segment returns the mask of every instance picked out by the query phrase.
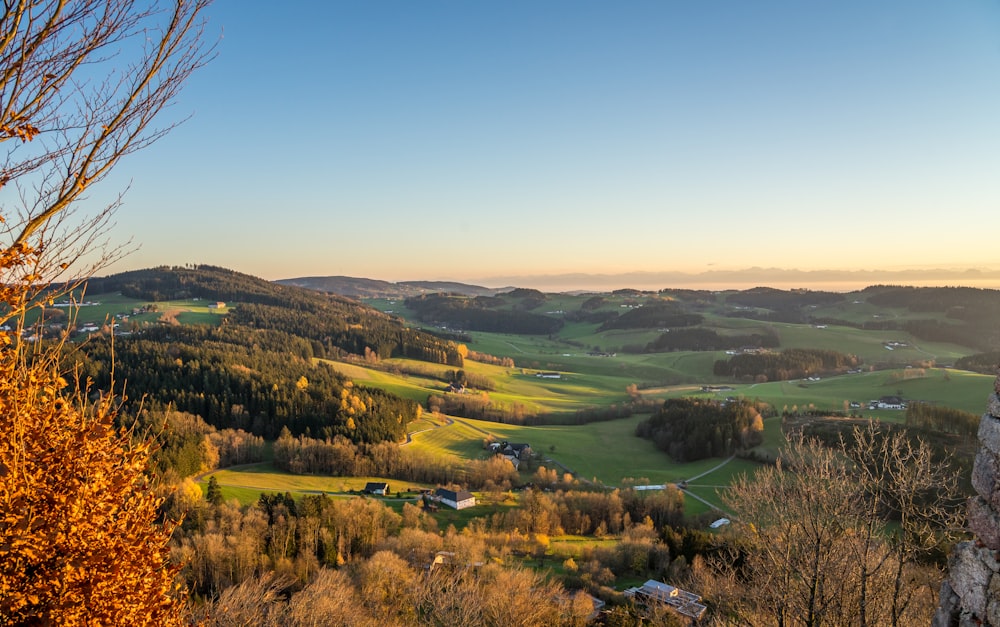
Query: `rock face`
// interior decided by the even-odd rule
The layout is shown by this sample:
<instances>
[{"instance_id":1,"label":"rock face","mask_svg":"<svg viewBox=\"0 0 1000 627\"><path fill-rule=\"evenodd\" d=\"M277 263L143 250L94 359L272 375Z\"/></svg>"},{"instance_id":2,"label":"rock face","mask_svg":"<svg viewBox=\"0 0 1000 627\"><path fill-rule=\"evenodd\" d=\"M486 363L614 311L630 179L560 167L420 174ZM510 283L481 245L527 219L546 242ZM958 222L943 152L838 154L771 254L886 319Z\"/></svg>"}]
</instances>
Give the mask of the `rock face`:
<instances>
[{"instance_id":1,"label":"rock face","mask_svg":"<svg viewBox=\"0 0 1000 627\"><path fill-rule=\"evenodd\" d=\"M1000 528L1000 377L999 375L988 401L987 411L982 417L978 434L980 449L976 457L972 477L972 484L977 493L968 503L968 528L975 535L974 540L957 544L949 557L948 578L941 586L939 606L932 623L933 627L1000 627Z\"/></svg>"}]
</instances>

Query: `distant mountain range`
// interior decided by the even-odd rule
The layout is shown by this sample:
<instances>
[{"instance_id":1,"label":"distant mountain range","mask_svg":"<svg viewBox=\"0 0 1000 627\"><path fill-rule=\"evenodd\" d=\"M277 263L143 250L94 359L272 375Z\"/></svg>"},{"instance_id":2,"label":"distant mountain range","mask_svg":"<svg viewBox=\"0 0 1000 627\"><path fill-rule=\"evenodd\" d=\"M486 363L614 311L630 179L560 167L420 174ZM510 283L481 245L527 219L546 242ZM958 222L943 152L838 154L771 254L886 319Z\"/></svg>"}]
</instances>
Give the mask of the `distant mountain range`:
<instances>
[{"instance_id":1,"label":"distant mountain range","mask_svg":"<svg viewBox=\"0 0 1000 627\"><path fill-rule=\"evenodd\" d=\"M507 286L490 288L482 285L450 281L412 281L392 282L374 279L342 276L318 276L282 279L274 283L299 287L356 298L403 298L431 293L448 292L471 296L492 296L511 291L516 287L537 289L549 293L602 293L629 288L648 291L678 288L720 290L738 290L764 286L786 289L804 289L849 292L873 285L897 285L921 287L961 286L1000 289L1000 270L981 268L956 269L936 268L881 270L806 270L752 267L739 270L712 270L696 273L674 272L635 272L608 274L570 273L546 275L515 275L497 276L480 279L485 284Z\"/></svg>"},{"instance_id":2,"label":"distant mountain range","mask_svg":"<svg viewBox=\"0 0 1000 627\"><path fill-rule=\"evenodd\" d=\"M470 296L492 296L513 289L509 288L496 289L456 282L438 281L407 281L395 283L386 281L344 276L328 276L326 277L306 277L276 280L276 284L305 288L355 298L405 298L424 294L444 292L455 293Z\"/></svg>"}]
</instances>

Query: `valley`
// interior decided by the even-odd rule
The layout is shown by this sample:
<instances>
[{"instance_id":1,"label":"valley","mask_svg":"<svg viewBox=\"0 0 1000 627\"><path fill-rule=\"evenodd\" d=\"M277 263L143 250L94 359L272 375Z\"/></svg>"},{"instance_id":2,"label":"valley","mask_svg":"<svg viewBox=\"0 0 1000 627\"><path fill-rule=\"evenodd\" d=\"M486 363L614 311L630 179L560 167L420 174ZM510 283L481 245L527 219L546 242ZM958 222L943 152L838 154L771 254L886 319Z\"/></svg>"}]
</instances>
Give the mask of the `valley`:
<instances>
[{"instance_id":1,"label":"valley","mask_svg":"<svg viewBox=\"0 0 1000 627\"><path fill-rule=\"evenodd\" d=\"M122 423L157 440L156 472L163 475L164 515L184 518L173 542L191 563L188 581L201 594L215 594L255 573L278 568L305 584L318 567L365 563L380 546L395 550L407 533L431 533L442 548L461 547L464 536L486 544L473 554L588 593L615 607L630 608L621 591L654 576L694 587L698 581L692 561L711 559L746 541L738 509L748 491L803 434L836 449L858 428L873 424L878 438L903 437L927 442L940 471L968 478L976 445L975 425L993 385L997 341L990 323L1000 306L1000 294L986 290L876 287L848 294L760 289L722 292L621 290L602 294L546 294L531 290L439 294L423 288L416 296L373 296L363 301L288 285L281 286L220 268L197 266L140 271L91 280L81 307L44 308L32 333L67 340L80 374L100 390L125 383ZM237 576L214 571L237 554L244 535L255 548L254 568ZM189 552L216 534L223 519L239 522L215 558ZM429 497L441 488L470 491L476 506L457 510ZM700 418L682 425L666 417L671 404L698 410ZM317 525L342 539L315 546L301 534ZM370 529L340 527L344 516L370 521ZM725 602L711 591L717 582L698 584L710 604ZM507 443L526 445L527 453L500 455ZM367 494L370 486L385 483L386 495ZM292 534L279 549L277 533ZM709 526L724 517L734 524Z\"/></svg>"}]
</instances>

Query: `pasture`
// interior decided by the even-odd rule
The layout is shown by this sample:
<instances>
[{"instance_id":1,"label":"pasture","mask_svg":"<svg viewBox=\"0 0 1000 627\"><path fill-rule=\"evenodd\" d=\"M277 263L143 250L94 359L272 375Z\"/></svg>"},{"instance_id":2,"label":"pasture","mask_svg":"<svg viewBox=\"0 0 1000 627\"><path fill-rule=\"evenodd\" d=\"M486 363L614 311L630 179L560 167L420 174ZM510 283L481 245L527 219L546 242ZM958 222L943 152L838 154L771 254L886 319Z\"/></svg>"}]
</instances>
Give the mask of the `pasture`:
<instances>
[{"instance_id":1,"label":"pasture","mask_svg":"<svg viewBox=\"0 0 1000 627\"><path fill-rule=\"evenodd\" d=\"M209 478L214 476L222 489L223 494L227 499L234 498L245 504L255 502L263 492L291 493L296 496L311 494L326 494L332 496L350 496L354 492L360 492L368 482L388 481L390 488L390 496L397 492L406 493L412 488L432 488L433 486L412 482L404 482L378 477L343 477L312 475L298 475L279 470L269 462L260 463L218 470L201 476L198 481L203 490L207 489Z\"/></svg>"},{"instance_id":2,"label":"pasture","mask_svg":"<svg viewBox=\"0 0 1000 627\"><path fill-rule=\"evenodd\" d=\"M711 471L702 478L714 485L727 485L734 473L746 470L746 463L738 459L716 469L724 460L714 458L687 463L677 463L647 440L634 436L636 425L649 416L637 415L626 419L578 425L521 426L453 417L453 424L413 434L411 445L440 454L450 454L473 458L486 457L482 442L489 435L501 441L530 443L533 451L544 459L539 465L565 472L573 472L580 480L591 481L613 487L637 483L663 484L684 481ZM771 437L774 443L780 435L780 423L771 420L764 430L777 430Z\"/></svg>"},{"instance_id":3,"label":"pasture","mask_svg":"<svg viewBox=\"0 0 1000 627\"><path fill-rule=\"evenodd\" d=\"M723 399L730 396L758 399L769 403L779 411L814 407L823 411L850 411L850 401L866 402L883 396L898 395L909 401L921 401L954 408L978 414L983 411L995 377L964 371L940 368L912 369L899 369L849 374L812 381L804 380L772 382L759 384L733 384L731 391L702 392L697 386L677 386L647 390L643 392L655 397L702 396ZM873 410L857 410L861 415L900 422L905 412L897 410Z\"/></svg>"}]
</instances>

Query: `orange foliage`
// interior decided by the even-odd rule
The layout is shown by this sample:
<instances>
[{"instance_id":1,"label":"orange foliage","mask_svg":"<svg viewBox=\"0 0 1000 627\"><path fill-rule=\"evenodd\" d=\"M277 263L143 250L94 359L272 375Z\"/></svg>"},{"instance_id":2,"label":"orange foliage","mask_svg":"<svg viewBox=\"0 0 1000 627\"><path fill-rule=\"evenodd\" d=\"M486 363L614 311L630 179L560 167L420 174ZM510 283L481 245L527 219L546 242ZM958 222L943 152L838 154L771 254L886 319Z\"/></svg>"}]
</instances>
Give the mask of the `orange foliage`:
<instances>
[{"instance_id":1,"label":"orange foliage","mask_svg":"<svg viewBox=\"0 0 1000 627\"><path fill-rule=\"evenodd\" d=\"M68 396L63 392L59 347L39 350L22 343L14 332L0 332L0 624L48 624L159 625L182 624L185 604L175 585L176 568L169 566L167 543L172 528L155 522L159 502L152 492L146 472L150 455L148 445L133 446L127 433L114 429L115 405L108 399L87 406L80 395ZM0 306L15 315L23 302L29 283L7 284L0 291ZM32 252L19 248L0 252L0 271L31 267Z\"/></svg>"}]
</instances>

